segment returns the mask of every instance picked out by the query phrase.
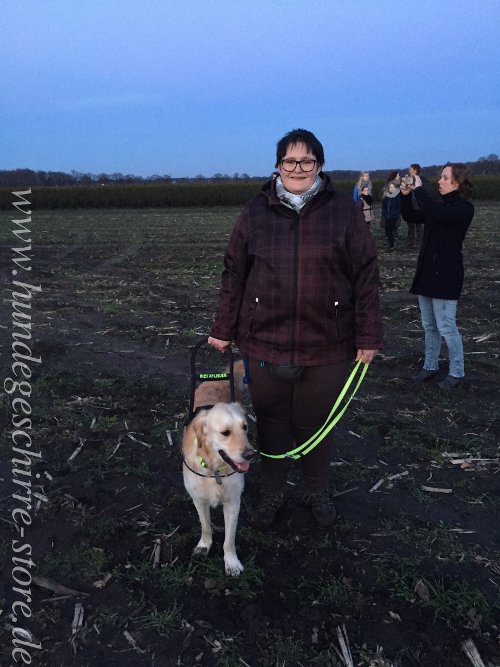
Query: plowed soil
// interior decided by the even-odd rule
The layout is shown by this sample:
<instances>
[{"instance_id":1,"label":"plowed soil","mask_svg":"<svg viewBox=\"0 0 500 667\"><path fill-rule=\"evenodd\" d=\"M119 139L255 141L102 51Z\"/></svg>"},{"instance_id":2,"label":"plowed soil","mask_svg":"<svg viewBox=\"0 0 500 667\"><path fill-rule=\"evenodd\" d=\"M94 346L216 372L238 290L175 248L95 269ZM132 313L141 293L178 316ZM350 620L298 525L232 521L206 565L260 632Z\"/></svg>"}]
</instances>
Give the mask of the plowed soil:
<instances>
[{"instance_id":1,"label":"plowed soil","mask_svg":"<svg viewBox=\"0 0 500 667\"><path fill-rule=\"evenodd\" d=\"M406 247L406 227L401 226L396 253L387 253L379 223L372 224L380 255L386 346L369 370L360 391L336 429L336 445L331 456L331 477L340 519L329 532L316 527L303 501L300 475L295 470L290 480L288 501L271 532L253 531L247 520L259 497L259 461L253 463L247 477L237 537L238 554L246 569L240 578L225 577L222 558L223 520L219 509L212 514L216 530L213 550L204 562L190 558L200 532L195 508L183 488L179 447L189 399L189 349L208 329L215 307L222 256L237 209L192 209L32 212L30 270L16 276L42 288L31 300L31 338L27 342L40 363L30 362L32 392L29 396L33 458L30 480L32 521L23 535L31 553L26 598L13 590L13 540L20 540L11 512L22 504L12 470L12 395L1 395L3 435L0 450L1 504L1 665L14 665L11 628L22 625L33 635L32 664L54 667L217 666L285 667L345 665L338 633L345 633L355 665L415 667L471 667L461 643L472 639L485 665L500 665L499 396L498 380L500 281L497 231L500 206L481 202L465 245L466 279L458 315L466 356L466 383L457 391L445 393L433 383L415 386L407 380L420 369L423 338L416 299L408 291L416 261L417 249ZM7 286L1 308L2 377L12 377L12 248L16 246L9 214L3 214L1 236L6 252L2 271ZM222 370L224 359L202 353L200 363L205 370ZM32 616L12 620L11 604L23 598ZM77 604L82 604L83 623L71 630ZM445 347L440 375L446 375Z\"/></svg>"}]
</instances>

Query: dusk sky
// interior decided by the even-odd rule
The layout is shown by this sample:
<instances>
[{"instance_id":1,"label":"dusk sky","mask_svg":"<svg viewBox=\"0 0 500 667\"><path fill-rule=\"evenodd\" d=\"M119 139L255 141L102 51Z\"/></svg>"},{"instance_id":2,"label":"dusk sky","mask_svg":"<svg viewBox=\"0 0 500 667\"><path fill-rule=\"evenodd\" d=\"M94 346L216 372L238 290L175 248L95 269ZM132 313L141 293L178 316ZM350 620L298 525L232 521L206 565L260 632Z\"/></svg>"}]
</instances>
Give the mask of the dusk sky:
<instances>
[{"instance_id":1,"label":"dusk sky","mask_svg":"<svg viewBox=\"0 0 500 667\"><path fill-rule=\"evenodd\" d=\"M0 169L28 168L40 170L182 176L243 173L266 176L274 169L276 141L288 130L301 126L314 132L325 147L326 169L403 168L413 161L425 165L474 160L491 153L500 154L500 0L419 0L395 2L380 0L273 0L145 0L141 2L125 0L49 0L2 2L0 36L1 71L0 130Z\"/></svg>"}]
</instances>

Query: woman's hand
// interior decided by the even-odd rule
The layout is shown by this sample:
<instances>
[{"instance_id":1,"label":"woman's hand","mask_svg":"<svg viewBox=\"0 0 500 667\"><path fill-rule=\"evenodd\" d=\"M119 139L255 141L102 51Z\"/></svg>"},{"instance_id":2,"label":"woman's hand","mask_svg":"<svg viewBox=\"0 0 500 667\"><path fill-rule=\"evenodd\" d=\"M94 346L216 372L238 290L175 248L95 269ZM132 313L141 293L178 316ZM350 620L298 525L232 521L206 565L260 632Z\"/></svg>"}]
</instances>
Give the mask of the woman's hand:
<instances>
[{"instance_id":1,"label":"woman's hand","mask_svg":"<svg viewBox=\"0 0 500 667\"><path fill-rule=\"evenodd\" d=\"M414 178L414 188L418 187L422 187L423 184L421 179L420 176L416 174Z\"/></svg>"},{"instance_id":2,"label":"woman's hand","mask_svg":"<svg viewBox=\"0 0 500 667\"><path fill-rule=\"evenodd\" d=\"M355 360L357 363L361 358L363 362L367 364L371 363L376 355L378 351L379 350L370 350L358 349L357 351L357 355Z\"/></svg>"},{"instance_id":3,"label":"woman's hand","mask_svg":"<svg viewBox=\"0 0 500 667\"><path fill-rule=\"evenodd\" d=\"M207 341L209 345L213 346L221 352L223 352L231 345L231 341L227 341L218 339L217 338L209 337Z\"/></svg>"},{"instance_id":4,"label":"woman's hand","mask_svg":"<svg viewBox=\"0 0 500 667\"><path fill-rule=\"evenodd\" d=\"M406 179L402 179L400 185L400 190L403 195L408 195L413 190L412 186L408 184L405 180Z\"/></svg>"}]
</instances>

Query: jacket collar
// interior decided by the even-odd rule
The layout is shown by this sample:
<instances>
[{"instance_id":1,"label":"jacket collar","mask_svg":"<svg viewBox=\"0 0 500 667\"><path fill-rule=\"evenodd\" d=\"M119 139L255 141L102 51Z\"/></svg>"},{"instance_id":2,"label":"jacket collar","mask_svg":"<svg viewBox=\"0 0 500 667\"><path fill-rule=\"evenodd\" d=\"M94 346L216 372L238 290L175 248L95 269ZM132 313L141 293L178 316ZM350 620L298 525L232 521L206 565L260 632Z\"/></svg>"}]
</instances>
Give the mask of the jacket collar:
<instances>
[{"instance_id":1,"label":"jacket collar","mask_svg":"<svg viewBox=\"0 0 500 667\"><path fill-rule=\"evenodd\" d=\"M449 205L461 199L461 198L460 194L458 190L455 190L451 192L441 196L444 205Z\"/></svg>"}]
</instances>

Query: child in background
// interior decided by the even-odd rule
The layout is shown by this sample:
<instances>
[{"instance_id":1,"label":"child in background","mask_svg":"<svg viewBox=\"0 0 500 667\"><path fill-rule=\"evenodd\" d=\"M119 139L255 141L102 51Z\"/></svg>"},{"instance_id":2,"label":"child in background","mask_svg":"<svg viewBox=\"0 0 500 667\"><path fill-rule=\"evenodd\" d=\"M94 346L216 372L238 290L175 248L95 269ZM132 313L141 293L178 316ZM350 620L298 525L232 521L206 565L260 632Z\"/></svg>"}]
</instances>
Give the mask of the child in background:
<instances>
[{"instance_id":1,"label":"child in background","mask_svg":"<svg viewBox=\"0 0 500 667\"><path fill-rule=\"evenodd\" d=\"M389 250L393 251L395 247L394 240L397 223L400 215L401 205L401 198L399 186L398 182L392 181L388 186L382 201L382 215L385 222L385 233L389 243Z\"/></svg>"},{"instance_id":2,"label":"child in background","mask_svg":"<svg viewBox=\"0 0 500 667\"><path fill-rule=\"evenodd\" d=\"M361 207L366 221L369 225L374 219L373 210L373 198L369 191L368 186L364 186L361 191L360 201Z\"/></svg>"}]
</instances>

